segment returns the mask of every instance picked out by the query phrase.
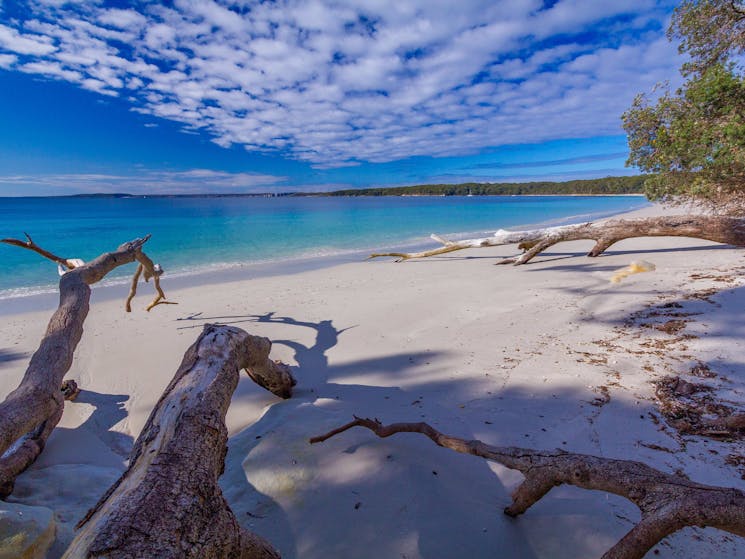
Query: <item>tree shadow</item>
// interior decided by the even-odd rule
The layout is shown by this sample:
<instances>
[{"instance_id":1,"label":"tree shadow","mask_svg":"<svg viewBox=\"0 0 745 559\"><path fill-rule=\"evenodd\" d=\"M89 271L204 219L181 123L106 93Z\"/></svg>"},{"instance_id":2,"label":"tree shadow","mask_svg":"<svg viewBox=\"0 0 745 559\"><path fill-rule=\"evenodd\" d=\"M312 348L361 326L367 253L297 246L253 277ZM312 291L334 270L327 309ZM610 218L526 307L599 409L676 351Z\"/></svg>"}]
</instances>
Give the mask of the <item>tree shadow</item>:
<instances>
[{"instance_id":1,"label":"tree shadow","mask_svg":"<svg viewBox=\"0 0 745 559\"><path fill-rule=\"evenodd\" d=\"M329 383L329 377L334 374L334 368L329 362L327 352L337 345L341 335L355 326L336 328L332 320L306 321L268 312L263 314L205 316L199 312L177 320L198 323L178 328L201 328L205 322L218 322L231 325L250 323L271 324L287 328L287 334L293 334L297 328L310 329L313 333L313 341L307 345L289 337L285 339L273 339L273 344L283 345L292 350L296 365L292 367L294 376L299 380L291 398L283 401L274 401L257 421L230 438L225 472L220 481L225 496L241 524L272 541L286 559L290 559L305 553L304 545L293 539L293 526L297 526L298 519L288 518L295 510L293 496L309 470L302 457L308 458L307 440L313 433L308 427L308 420L320 412L313 404L321 400L328 402L342 402L362 391L365 396L374 393L373 400L388 399L398 392L398 388L385 388ZM359 364L361 369L397 367L409 362L409 355L399 355ZM241 390L233 399L249 396ZM329 414L321 410L320 416Z\"/></svg>"},{"instance_id":2,"label":"tree shadow","mask_svg":"<svg viewBox=\"0 0 745 559\"><path fill-rule=\"evenodd\" d=\"M16 351L9 349L4 349L0 348L0 368L11 362L27 358L29 354L28 352L22 352Z\"/></svg>"},{"instance_id":3,"label":"tree shadow","mask_svg":"<svg viewBox=\"0 0 745 559\"><path fill-rule=\"evenodd\" d=\"M127 394L105 394L82 388L75 401L66 403L66 413L79 413L85 409L81 405L93 407L92 411L80 425L74 428L59 427L55 429L47 442L47 452L42 453L33 467L43 468L60 464L90 464L122 468L133 446L134 438L127 434L112 430L114 426L126 418L128 414L124 404L130 399Z\"/></svg>"},{"instance_id":4,"label":"tree shadow","mask_svg":"<svg viewBox=\"0 0 745 559\"><path fill-rule=\"evenodd\" d=\"M337 328L332 320L311 321L269 313L254 315L209 316L191 315L187 320L206 321L219 320L272 325L274 343L292 349L299 383L292 399L273 404L258 421L231 438L228 462L222 485L230 503L244 525L270 539L287 558L337 556L382 557L420 557L426 559L500 555L528 559L601 555L623 536L640 514L625 498L569 487L556 488L520 518L510 520L500 510L510 502L510 492L522 478L519 474L483 460L439 448L422 436L403 434L383 440L360 428L319 445L309 446L306 439L346 423L354 415L380 418L383 422L426 421L445 433L498 445L564 450L645 462L668 473L681 469L702 483L742 485L721 469L722 456L664 451L677 448L677 441L650 419L655 403L611 387L612 401L599 405L593 387L566 386L567 377L574 377L574 369L556 372L557 389L534 380L517 387L495 383L492 389L473 376L466 378L443 374L450 352L400 353L341 362L331 350L344 341L349 327ZM706 552L712 548L742 551L719 531L698 529L681 532L658 547L665 553ZM591 288L570 285L557 288L582 294L581 304L589 307L606 296L607 278ZM636 285L613 286L614 292L641 297ZM292 333L299 329L312 333L309 339ZM610 315L596 315L585 320L610 320ZM738 320L733 306L732 324Z\"/></svg>"},{"instance_id":5,"label":"tree shadow","mask_svg":"<svg viewBox=\"0 0 745 559\"><path fill-rule=\"evenodd\" d=\"M556 271L572 272L577 271L615 271L623 266L614 266L602 265L602 259L606 256L627 256L667 253L689 252L719 250L730 250L735 247L728 245L713 245L707 246L673 247L652 249L644 248L636 250L619 250L609 249L597 257L587 257L588 251L565 253L549 251L542 253L525 265L536 264L577 257L584 257L586 261L578 264L528 268L527 271L535 272Z\"/></svg>"},{"instance_id":6,"label":"tree shadow","mask_svg":"<svg viewBox=\"0 0 745 559\"><path fill-rule=\"evenodd\" d=\"M332 320L306 321L271 313L202 318L273 324L291 329L302 328L316 332L312 342L307 345L289 338L274 340L294 350L298 383L294 398L271 405L257 422L231 437L222 488L241 524L274 542L285 558L335 556L349 556L350 549L359 549L359 556L396 557L403 553L410 557L434 558L502 555L527 559L575 556L578 549L585 555L599 555L624 535L638 515L634 506L619 497L571 488L559 488L516 521L505 516L499 510L510 502L509 494L522 476L483 460L439 448L420 436L404 435L381 440L362 430L343 435L322 445L309 446L307 439L347 422L354 415L377 417L384 421L428 421L445 432L468 439L477 437L488 443L551 449L557 446L572 451L605 454L595 433L598 411L590 402L593 394L566 389L558 391L506 389L484 390L480 380L444 379L438 364L449 352L388 355L342 363L330 361L328 354L349 328L337 329ZM624 450L639 448L637 439L615 444L609 453L615 457L638 458L638 453L624 456ZM639 417L639 408L614 403L625 415ZM653 427L646 435L657 444L661 435ZM353 378L357 384L334 382L334 378ZM392 386L370 385L383 382Z\"/></svg>"},{"instance_id":7,"label":"tree shadow","mask_svg":"<svg viewBox=\"0 0 745 559\"><path fill-rule=\"evenodd\" d=\"M52 559L62 556L74 537L74 526L120 476L133 443L132 436L110 430L127 416L125 405L130 396L122 394L106 394L83 389L74 402L66 402L65 413L84 413L92 406L92 411L80 425L74 428L56 427L50 436L45 449L34 464L17 478L12 500L27 505L48 507L54 511L56 530L55 539L46 556Z\"/></svg>"},{"instance_id":8,"label":"tree shadow","mask_svg":"<svg viewBox=\"0 0 745 559\"><path fill-rule=\"evenodd\" d=\"M88 430L97 436L115 453L124 457L129 457L134 441L132 436L112 430L113 427L128 416L125 404L129 399L129 395L121 394L105 394L85 389L82 389L74 402L81 404L88 404L94 407L94 411L79 428Z\"/></svg>"},{"instance_id":9,"label":"tree shadow","mask_svg":"<svg viewBox=\"0 0 745 559\"><path fill-rule=\"evenodd\" d=\"M644 364L644 369L635 382L648 387L651 393L655 392L654 382L675 376L700 388L691 398L684 394L677 394L676 407L657 403L652 410L671 431L678 433L674 446L685 445L691 455L708 456L709 460L702 460L695 474L706 475L706 470L714 462L721 471L723 462L731 466L737 462L727 462L725 458L743 456L745 445L741 432L708 436L696 433L696 428L679 432L664 419L667 410L669 419L678 419L687 413L694 424L699 416L713 420L732 414L745 412L745 358L742 350L745 338L745 324L742 319L742 309L745 305L745 286L739 284L741 269L714 268L704 273L692 269L686 284L672 289L653 290L639 289L631 284L626 288L612 287L613 294L624 296L624 304L604 306L604 300L609 297L610 284L596 289L583 289L566 286L553 288L583 296L579 321L606 325L608 334L601 340L593 340L597 353L610 363L621 363L611 368L626 366L630 363ZM736 478L727 483L743 485ZM739 466L739 476L745 472L745 468Z\"/></svg>"}]
</instances>

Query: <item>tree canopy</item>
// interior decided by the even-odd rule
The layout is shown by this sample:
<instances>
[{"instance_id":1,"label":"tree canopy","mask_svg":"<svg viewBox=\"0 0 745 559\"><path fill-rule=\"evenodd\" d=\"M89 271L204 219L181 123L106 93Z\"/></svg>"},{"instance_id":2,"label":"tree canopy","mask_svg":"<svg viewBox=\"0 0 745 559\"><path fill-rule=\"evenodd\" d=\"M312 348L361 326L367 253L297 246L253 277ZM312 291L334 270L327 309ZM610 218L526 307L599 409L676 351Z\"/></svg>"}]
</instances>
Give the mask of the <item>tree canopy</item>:
<instances>
[{"instance_id":1,"label":"tree canopy","mask_svg":"<svg viewBox=\"0 0 745 559\"><path fill-rule=\"evenodd\" d=\"M704 204L723 212L745 214L745 77L738 61L745 52L745 6L733 0L690 0L682 3L675 11L668 34L668 38L680 40L679 50L690 57L680 70L687 81L673 94L666 87L656 99L644 94L637 96L631 108L623 114L623 124L628 136L630 155L627 163L651 174L645 182L645 190L650 199L672 202L690 201Z\"/></svg>"},{"instance_id":2,"label":"tree canopy","mask_svg":"<svg viewBox=\"0 0 745 559\"><path fill-rule=\"evenodd\" d=\"M599 195L641 194L645 176L625 176L557 182L548 181L521 183L477 183L473 182L457 184L429 184L395 187L379 187L360 189L349 189L317 194L312 195L329 196L395 196L430 195L441 196L462 195L562 195L566 194L581 195Z\"/></svg>"}]
</instances>

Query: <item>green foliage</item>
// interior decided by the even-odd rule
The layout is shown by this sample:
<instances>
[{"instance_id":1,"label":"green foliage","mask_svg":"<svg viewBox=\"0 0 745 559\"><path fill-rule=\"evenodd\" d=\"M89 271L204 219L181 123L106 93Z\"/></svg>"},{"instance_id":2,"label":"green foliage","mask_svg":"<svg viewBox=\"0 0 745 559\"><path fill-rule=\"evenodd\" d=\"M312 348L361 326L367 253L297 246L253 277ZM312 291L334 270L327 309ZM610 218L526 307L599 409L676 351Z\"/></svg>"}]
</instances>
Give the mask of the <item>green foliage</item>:
<instances>
[{"instance_id":1,"label":"green foliage","mask_svg":"<svg viewBox=\"0 0 745 559\"><path fill-rule=\"evenodd\" d=\"M650 199L701 203L728 213L745 213L745 81L741 72L729 58L745 52L745 14L736 2L717 0L685 1L675 12L668 36L681 39L680 51L690 55L690 60L681 68L688 81L673 94L667 89L655 101L644 95L638 95L632 106L622 117L630 148L628 163L652 174L645 183L645 191Z\"/></svg>"},{"instance_id":2,"label":"green foliage","mask_svg":"<svg viewBox=\"0 0 745 559\"><path fill-rule=\"evenodd\" d=\"M679 51L690 56L691 60L682 66L684 75L702 72L714 64L726 64L729 59L745 52L745 6L733 0L686 0L675 10L668 34L668 39L680 41Z\"/></svg>"},{"instance_id":3,"label":"green foliage","mask_svg":"<svg viewBox=\"0 0 745 559\"><path fill-rule=\"evenodd\" d=\"M570 194L579 195L583 194L587 195L640 194L646 177L642 176L627 176L623 177L609 177L598 179L568 181L564 182L495 183L434 184L400 187L356 189L343 190L321 194L327 196L397 196L434 195L438 196L463 195L562 195Z\"/></svg>"},{"instance_id":4,"label":"green foliage","mask_svg":"<svg viewBox=\"0 0 745 559\"><path fill-rule=\"evenodd\" d=\"M730 69L717 64L706 69L702 74L688 80L683 88L673 95L667 92L652 105L645 96L638 96L633 105L622 117L628 137L630 152L628 163L654 175L647 180L645 188L651 200L672 197L694 198L707 201L716 205L725 204L734 196L743 194L745 182L745 82Z\"/></svg>"}]
</instances>

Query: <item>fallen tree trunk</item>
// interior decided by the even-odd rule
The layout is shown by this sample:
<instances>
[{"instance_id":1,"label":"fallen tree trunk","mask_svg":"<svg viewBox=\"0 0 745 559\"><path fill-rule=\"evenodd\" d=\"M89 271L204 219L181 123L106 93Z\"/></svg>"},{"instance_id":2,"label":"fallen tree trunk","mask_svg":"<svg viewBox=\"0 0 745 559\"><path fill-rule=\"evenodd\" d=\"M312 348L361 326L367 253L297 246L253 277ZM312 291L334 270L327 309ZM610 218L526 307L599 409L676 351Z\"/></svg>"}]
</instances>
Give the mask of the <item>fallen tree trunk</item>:
<instances>
[{"instance_id":1,"label":"fallen tree trunk","mask_svg":"<svg viewBox=\"0 0 745 559\"><path fill-rule=\"evenodd\" d=\"M444 246L430 250L412 253L374 253L368 258L374 258L387 256L396 257L398 262L410 259L433 256L470 248L479 248L515 244L526 250L520 257L502 259L498 264L509 264L520 265L528 262L543 251L560 242L582 240L595 240L595 245L587 255L595 258L617 242L628 238L673 236L695 238L739 246L745 246L745 219L722 216L686 215L684 216L665 216L645 218L611 220L603 222L589 222L578 224L523 231L498 230L492 237L454 241L446 240L434 234L430 237Z\"/></svg>"},{"instance_id":2,"label":"fallen tree trunk","mask_svg":"<svg viewBox=\"0 0 745 559\"><path fill-rule=\"evenodd\" d=\"M116 251L104 254L89 263L75 267L70 260L58 257L36 245L27 234L27 241L3 238L2 242L31 250L69 269L59 281L60 297L59 306L50 319L46 332L31 360L20 384L0 405L0 498L5 498L12 492L15 478L34 462L43 449L46 441L62 415L65 397L62 381L72 364L73 354L82 336L84 322L89 311L90 285L96 283L117 267L135 261L152 263L143 252L142 248L149 236L123 244Z\"/></svg>"},{"instance_id":3,"label":"fallen tree trunk","mask_svg":"<svg viewBox=\"0 0 745 559\"><path fill-rule=\"evenodd\" d=\"M221 325L206 325L201 335L185 354L183 362L152 412L132 450L127 470L78 525L80 529L64 556L69 559L105 556L111 558L153 557L206 558L239 557L244 558L278 558L278 553L265 540L241 528L225 500L218 485L218 478L223 472L227 446L226 412L239 379L239 369L246 367L252 379L262 377L261 385L284 397L289 397L294 380L287 367L268 358L271 342L265 338L252 336L238 328Z\"/></svg>"},{"instance_id":4,"label":"fallen tree trunk","mask_svg":"<svg viewBox=\"0 0 745 559\"><path fill-rule=\"evenodd\" d=\"M603 555L603 559L640 559L655 545L667 536L687 526L712 527L745 537L745 493L737 489L709 486L693 482L683 476L664 473L639 462L606 458L560 451L542 451L513 447L495 447L477 440L466 440L441 433L426 423L399 423L384 425L377 420L365 419L355 417L354 421L310 440L311 444L323 441L356 426L366 427L381 438L404 432L420 433L428 437L438 445L462 453L485 458L521 472L526 478L512 495L512 504L503 510L509 516L520 515L537 502L555 486L567 484L587 489L605 491L624 497L634 503L642 513L641 521L630 530L622 539Z\"/></svg>"}]
</instances>

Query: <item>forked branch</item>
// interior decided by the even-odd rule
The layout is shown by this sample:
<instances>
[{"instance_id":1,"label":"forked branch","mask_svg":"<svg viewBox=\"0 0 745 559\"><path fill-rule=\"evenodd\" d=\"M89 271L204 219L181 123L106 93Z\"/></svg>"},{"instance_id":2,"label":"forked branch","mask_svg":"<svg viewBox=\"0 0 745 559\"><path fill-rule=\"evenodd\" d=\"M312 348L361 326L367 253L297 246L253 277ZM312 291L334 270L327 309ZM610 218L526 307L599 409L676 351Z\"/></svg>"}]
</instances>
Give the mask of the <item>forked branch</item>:
<instances>
[{"instance_id":1,"label":"forked branch","mask_svg":"<svg viewBox=\"0 0 745 559\"><path fill-rule=\"evenodd\" d=\"M59 280L60 299L59 306L52 316L38 349L32 356L25 374L18 387L8 395L0 405L0 499L12 493L15 478L33 462L43 450L46 441L61 417L66 396L60 389L64 377L71 367L74 352L82 336L84 322L88 314L91 289L91 285L103 279L109 272L122 265L146 258L142 249L149 236L123 244L116 251L103 254L92 261L78 266L39 247L27 234L27 241L3 238L2 242L31 250L61 265L65 265L69 269ZM66 392L71 393L70 388L68 383Z\"/></svg>"},{"instance_id":2,"label":"forked branch","mask_svg":"<svg viewBox=\"0 0 745 559\"><path fill-rule=\"evenodd\" d=\"M153 263L151 259L144 253L140 251L136 257L138 265L131 282L130 289L125 305L125 310L131 313L131 302L136 294L138 281L141 275L142 275L147 283L152 278L154 287L156 291L156 295L152 302L146 307L146 311L149 311L156 306L160 304L176 304L178 303L166 300L166 296L160 285L160 277L163 273L163 269L158 265Z\"/></svg>"},{"instance_id":3,"label":"forked branch","mask_svg":"<svg viewBox=\"0 0 745 559\"><path fill-rule=\"evenodd\" d=\"M355 417L352 421L323 435L310 439L310 443L322 442L356 426L365 427L382 438L406 432L423 434L442 447L490 460L521 472L526 478L512 495L512 503L504 509L505 515L516 516L522 514L555 486L566 484L592 490L601 490L624 497L634 503L642 513L641 521L604 555L602 559L640 559L655 545L667 536L687 526L713 527L741 536L745 536L745 494L738 489L711 486L695 483L685 477L665 473L639 462L613 459L561 451L543 451L514 447L496 447L477 440L467 440L443 434L426 423L398 423L383 425L380 421Z\"/></svg>"}]
</instances>

